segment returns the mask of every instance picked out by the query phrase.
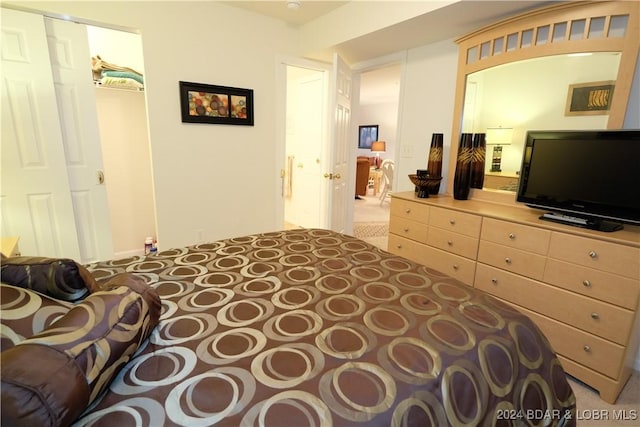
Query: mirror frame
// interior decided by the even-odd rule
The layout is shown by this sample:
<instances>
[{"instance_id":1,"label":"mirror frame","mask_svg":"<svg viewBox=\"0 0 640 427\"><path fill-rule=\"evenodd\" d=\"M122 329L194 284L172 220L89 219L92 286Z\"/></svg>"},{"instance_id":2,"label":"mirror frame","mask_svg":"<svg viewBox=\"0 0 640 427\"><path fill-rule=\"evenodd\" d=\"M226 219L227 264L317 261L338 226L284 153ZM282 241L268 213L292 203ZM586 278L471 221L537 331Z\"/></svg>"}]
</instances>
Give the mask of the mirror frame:
<instances>
[{"instance_id":1,"label":"mirror frame","mask_svg":"<svg viewBox=\"0 0 640 427\"><path fill-rule=\"evenodd\" d=\"M467 77L474 72L518 61L554 55L594 52L621 52L621 57L606 129L620 129L623 125L640 46L640 3L627 1L581 1L551 6L527 12L479 29L456 40L459 48L455 101L447 184L447 194L452 196L459 140L461 131L464 100ZM515 193L497 190L471 189L469 199L479 199L515 205ZM612 17L628 16L624 35L610 34ZM602 22L603 17L604 21L602 32L590 32L592 20ZM547 38L539 40L539 32L541 38L546 33ZM558 32L558 38L553 37Z\"/></svg>"}]
</instances>

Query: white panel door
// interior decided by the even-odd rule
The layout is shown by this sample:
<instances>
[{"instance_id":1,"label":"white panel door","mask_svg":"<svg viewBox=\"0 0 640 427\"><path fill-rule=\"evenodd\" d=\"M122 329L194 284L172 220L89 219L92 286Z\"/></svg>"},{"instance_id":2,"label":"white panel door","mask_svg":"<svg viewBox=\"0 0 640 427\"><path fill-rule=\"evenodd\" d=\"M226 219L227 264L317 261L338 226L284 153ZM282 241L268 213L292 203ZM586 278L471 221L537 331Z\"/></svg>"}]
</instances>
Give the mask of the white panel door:
<instances>
[{"instance_id":1,"label":"white panel door","mask_svg":"<svg viewBox=\"0 0 640 427\"><path fill-rule=\"evenodd\" d=\"M326 85L323 71L304 70L304 76L297 78L291 78L288 85L287 96L287 155L292 157L290 168L291 180L290 185L291 197L287 200L285 218L290 223L307 228L317 228L322 226L321 201L320 195L325 184L322 177L324 167L322 160L324 156L325 140Z\"/></svg>"},{"instance_id":2,"label":"white panel door","mask_svg":"<svg viewBox=\"0 0 640 427\"><path fill-rule=\"evenodd\" d=\"M34 255L80 259L80 255L70 191L58 112L43 17L39 15L6 9L2 9L2 95L1 188L2 236L19 236L21 252L25 255Z\"/></svg>"},{"instance_id":3,"label":"white panel door","mask_svg":"<svg viewBox=\"0 0 640 427\"><path fill-rule=\"evenodd\" d=\"M113 247L107 194L104 182L103 164L99 132L95 94L90 63L90 53L86 25L49 18L45 18L45 25L62 132L66 164L77 230L81 262L86 263L113 258Z\"/></svg>"},{"instance_id":4,"label":"white panel door","mask_svg":"<svg viewBox=\"0 0 640 427\"><path fill-rule=\"evenodd\" d=\"M349 176L350 171L349 166L350 152L349 148L351 128L352 73L347 64L336 54L334 57L332 83L333 90L332 95L332 107L333 114L331 126L332 130L331 155L332 174L329 201L330 228L335 231L345 232L349 223L349 214L352 210L349 205L354 203L354 189L349 186L350 181Z\"/></svg>"}]
</instances>

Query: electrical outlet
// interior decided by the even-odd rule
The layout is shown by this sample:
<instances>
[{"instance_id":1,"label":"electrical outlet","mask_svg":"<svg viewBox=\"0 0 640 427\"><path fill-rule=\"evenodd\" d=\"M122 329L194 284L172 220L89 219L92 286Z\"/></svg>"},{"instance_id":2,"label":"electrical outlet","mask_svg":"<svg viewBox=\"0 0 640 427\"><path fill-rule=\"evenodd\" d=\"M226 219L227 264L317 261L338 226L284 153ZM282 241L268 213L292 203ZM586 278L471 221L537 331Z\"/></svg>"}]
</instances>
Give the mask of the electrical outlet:
<instances>
[{"instance_id":1,"label":"electrical outlet","mask_svg":"<svg viewBox=\"0 0 640 427\"><path fill-rule=\"evenodd\" d=\"M195 232L196 243L203 243L204 241L204 229L196 229Z\"/></svg>"}]
</instances>

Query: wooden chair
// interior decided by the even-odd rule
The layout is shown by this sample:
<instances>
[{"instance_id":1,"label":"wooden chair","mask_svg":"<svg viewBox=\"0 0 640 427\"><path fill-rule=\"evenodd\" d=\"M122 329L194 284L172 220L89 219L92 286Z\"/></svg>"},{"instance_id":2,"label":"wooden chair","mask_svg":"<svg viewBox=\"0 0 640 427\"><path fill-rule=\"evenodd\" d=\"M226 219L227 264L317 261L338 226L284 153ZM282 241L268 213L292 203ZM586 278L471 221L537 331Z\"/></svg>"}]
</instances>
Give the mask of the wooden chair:
<instances>
[{"instance_id":1,"label":"wooden chair","mask_svg":"<svg viewBox=\"0 0 640 427\"><path fill-rule=\"evenodd\" d=\"M383 188L380 195L380 205L382 206L384 202L387 198L390 198L393 186L394 162L389 159L385 159L382 163L381 167L383 174Z\"/></svg>"}]
</instances>

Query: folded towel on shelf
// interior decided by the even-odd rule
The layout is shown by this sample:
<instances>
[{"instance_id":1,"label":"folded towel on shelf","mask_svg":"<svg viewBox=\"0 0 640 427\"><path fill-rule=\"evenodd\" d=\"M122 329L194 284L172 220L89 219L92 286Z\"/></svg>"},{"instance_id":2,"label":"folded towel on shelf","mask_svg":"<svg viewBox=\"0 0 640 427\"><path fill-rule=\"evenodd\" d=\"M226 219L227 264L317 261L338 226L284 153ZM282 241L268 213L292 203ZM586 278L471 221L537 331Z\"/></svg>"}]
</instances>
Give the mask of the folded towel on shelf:
<instances>
[{"instance_id":1,"label":"folded towel on shelf","mask_svg":"<svg viewBox=\"0 0 640 427\"><path fill-rule=\"evenodd\" d=\"M112 77L106 76L101 78L98 82L100 85L105 86L122 88L136 90L140 90L144 89L144 85L135 80L131 78L125 77Z\"/></svg>"},{"instance_id":2,"label":"folded towel on shelf","mask_svg":"<svg viewBox=\"0 0 640 427\"><path fill-rule=\"evenodd\" d=\"M94 80L99 80L102 76L103 71L114 71L127 72L137 74L142 79L143 73L137 71L131 68L117 65L108 62L103 60L99 55L95 55L97 56L91 57L91 61Z\"/></svg>"},{"instance_id":3,"label":"folded towel on shelf","mask_svg":"<svg viewBox=\"0 0 640 427\"><path fill-rule=\"evenodd\" d=\"M144 84L143 76L139 74L133 72L121 71L102 71L102 77L127 78L132 79L136 81L141 84Z\"/></svg>"}]
</instances>

